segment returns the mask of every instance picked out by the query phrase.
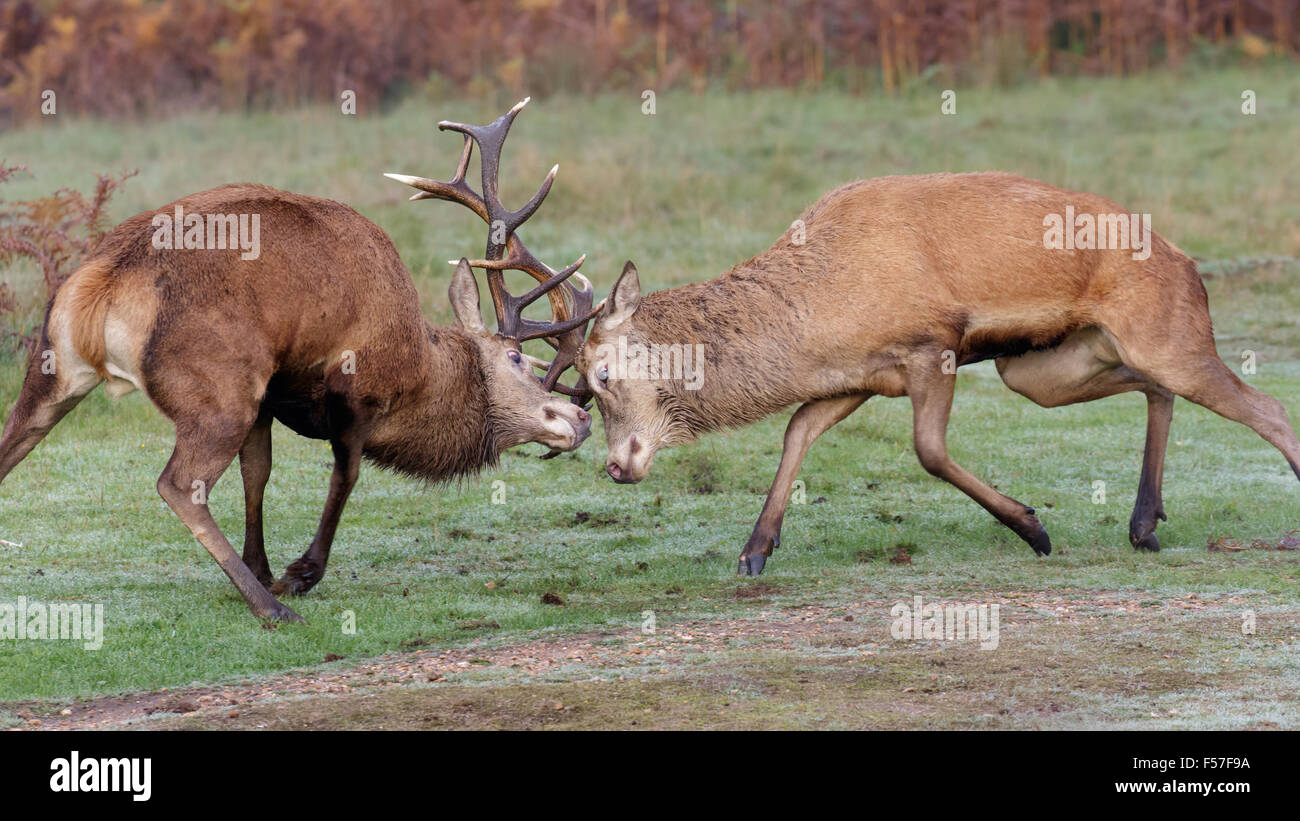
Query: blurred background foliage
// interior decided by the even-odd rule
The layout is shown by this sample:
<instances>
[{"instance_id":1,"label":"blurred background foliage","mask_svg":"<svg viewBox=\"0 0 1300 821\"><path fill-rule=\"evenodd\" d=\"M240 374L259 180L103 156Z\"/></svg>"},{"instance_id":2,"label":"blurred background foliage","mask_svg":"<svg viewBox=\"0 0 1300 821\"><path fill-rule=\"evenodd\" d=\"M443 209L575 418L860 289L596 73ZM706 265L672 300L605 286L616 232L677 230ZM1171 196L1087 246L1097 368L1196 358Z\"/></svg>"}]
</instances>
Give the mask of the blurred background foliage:
<instances>
[{"instance_id":1,"label":"blurred background foliage","mask_svg":"<svg viewBox=\"0 0 1300 821\"><path fill-rule=\"evenodd\" d=\"M153 116L193 108L255 109L337 99L344 88L357 92L359 106L387 105L414 92L436 97L598 92L626 88L678 89L829 88L856 94L895 93L911 84L1008 86L1045 75L1127 75L1156 66L1179 66L1188 60L1222 62L1292 57L1300 48L1300 0L782 0L772 2L656 0L175 0L0 0L0 124L39 118L41 91L52 88L68 112L115 117Z\"/></svg>"}]
</instances>

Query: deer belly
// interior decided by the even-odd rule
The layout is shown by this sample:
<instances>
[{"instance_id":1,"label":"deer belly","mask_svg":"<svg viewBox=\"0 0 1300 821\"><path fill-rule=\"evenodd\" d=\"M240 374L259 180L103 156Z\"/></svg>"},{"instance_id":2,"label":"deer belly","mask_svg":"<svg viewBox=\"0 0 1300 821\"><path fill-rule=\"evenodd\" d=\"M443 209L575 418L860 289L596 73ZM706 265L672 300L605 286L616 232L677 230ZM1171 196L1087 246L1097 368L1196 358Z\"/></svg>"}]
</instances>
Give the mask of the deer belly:
<instances>
[{"instance_id":1,"label":"deer belly","mask_svg":"<svg viewBox=\"0 0 1300 821\"><path fill-rule=\"evenodd\" d=\"M1088 327L1075 332L1055 347L1023 353L1017 356L996 359L996 367L1005 384L1014 391L1045 407L1052 407L1076 401L1075 397L1083 387L1100 375L1121 366L1122 362L1113 344L1103 330L1095 327Z\"/></svg>"}]
</instances>

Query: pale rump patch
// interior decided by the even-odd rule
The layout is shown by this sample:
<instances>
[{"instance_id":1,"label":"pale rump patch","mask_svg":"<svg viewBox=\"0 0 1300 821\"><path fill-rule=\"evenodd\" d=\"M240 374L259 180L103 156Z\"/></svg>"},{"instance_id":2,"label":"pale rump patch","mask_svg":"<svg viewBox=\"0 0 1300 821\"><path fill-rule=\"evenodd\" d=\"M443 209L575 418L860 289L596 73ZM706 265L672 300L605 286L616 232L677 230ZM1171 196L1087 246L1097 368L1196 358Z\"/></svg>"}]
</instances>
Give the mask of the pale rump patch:
<instances>
[{"instance_id":1,"label":"pale rump patch","mask_svg":"<svg viewBox=\"0 0 1300 821\"><path fill-rule=\"evenodd\" d=\"M115 301L113 297L123 277L106 264L95 261L85 265L72 275L57 294L50 318L49 335L53 347L60 386L64 395L83 395L101 381L107 380L106 393L115 399L142 387L141 366L144 345L157 311L156 293L149 287L129 289L132 299Z\"/></svg>"},{"instance_id":2,"label":"pale rump patch","mask_svg":"<svg viewBox=\"0 0 1300 821\"><path fill-rule=\"evenodd\" d=\"M84 358L76 343L75 321L57 298L51 314L47 331L54 354L54 366L58 386L53 398L57 400L71 396L85 395L103 380L100 371Z\"/></svg>"},{"instance_id":3,"label":"pale rump patch","mask_svg":"<svg viewBox=\"0 0 1300 821\"><path fill-rule=\"evenodd\" d=\"M157 312L156 292L147 286L132 289L132 299L128 301L115 301L109 307L105 321L103 332L105 348L105 369L109 376L106 392L114 399L136 390L143 390L143 381L141 375L143 352Z\"/></svg>"}]
</instances>

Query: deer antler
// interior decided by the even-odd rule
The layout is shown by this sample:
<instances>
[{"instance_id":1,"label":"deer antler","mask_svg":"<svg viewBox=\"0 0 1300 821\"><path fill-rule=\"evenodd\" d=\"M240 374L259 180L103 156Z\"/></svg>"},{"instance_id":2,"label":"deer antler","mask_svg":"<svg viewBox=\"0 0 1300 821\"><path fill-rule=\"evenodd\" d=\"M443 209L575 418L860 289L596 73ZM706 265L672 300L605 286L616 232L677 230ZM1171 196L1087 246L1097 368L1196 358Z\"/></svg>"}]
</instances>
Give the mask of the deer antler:
<instances>
[{"instance_id":1,"label":"deer antler","mask_svg":"<svg viewBox=\"0 0 1300 821\"><path fill-rule=\"evenodd\" d=\"M579 405L591 396L582 376L572 388L558 382L560 375L573 364L585 337L587 325L596 312L592 307L594 292L591 282L577 271L586 259L586 254L557 272L535 257L523 244L515 231L537 210L549 192L559 167L553 166L535 195L517 211L506 208L499 199L498 176L501 150L513 120L531 98L526 98L488 126L476 126L446 121L439 122L439 129L458 131L464 135L464 148L455 174L449 182L391 173L386 176L421 190L411 200L435 198L460 203L476 213L490 226L485 258L469 262L471 266L484 268L498 321L499 334L521 341L543 338L557 351L542 381L544 388L572 396ZM503 273L506 269L520 270L534 277L540 284L518 297L506 290ZM543 322L522 317L524 308L544 295L549 296L555 321ZM482 194L477 193L464 181L475 142L481 150Z\"/></svg>"}]
</instances>

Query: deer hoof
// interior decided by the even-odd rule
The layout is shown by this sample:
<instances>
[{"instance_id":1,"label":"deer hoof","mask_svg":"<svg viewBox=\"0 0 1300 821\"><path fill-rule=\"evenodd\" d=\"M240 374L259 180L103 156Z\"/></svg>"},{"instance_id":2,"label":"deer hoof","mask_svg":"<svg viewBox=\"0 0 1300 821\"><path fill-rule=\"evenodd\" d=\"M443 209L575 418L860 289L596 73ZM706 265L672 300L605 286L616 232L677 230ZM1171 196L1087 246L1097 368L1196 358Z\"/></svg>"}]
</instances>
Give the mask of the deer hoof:
<instances>
[{"instance_id":1,"label":"deer hoof","mask_svg":"<svg viewBox=\"0 0 1300 821\"><path fill-rule=\"evenodd\" d=\"M738 575L756 576L761 574L767 559L780 543L780 536L779 531L774 533L766 529L760 523L753 531L742 552L739 562Z\"/></svg>"},{"instance_id":2,"label":"deer hoof","mask_svg":"<svg viewBox=\"0 0 1300 821\"><path fill-rule=\"evenodd\" d=\"M750 555L741 557L739 561L738 575L755 576L760 575L764 568L766 562L767 556L761 553L755 553Z\"/></svg>"},{"instance_id":3,"label":"deer hoof","mask_svg":"<svg viewBox=\"0 0 1300 821\"><path fill-rule=\"evenodd\" d=\"M274 596L278 597L287 595L292 596L300 596L306 593L310 589L310 585L300 578L287 574L278 580L271 586L270 591Z\"/></svg>"},{"instance_id":4,"label":"deer hoof","mask_svg":"<svg viewBox=\"0 0 1300 821\"><path fill-rule=\"evenodd\" d=\"M1013 527L1018 536L1030 546L1038 556L1043 556L1051 555L1051 544L1049 535L1037 518L1031 515L1024 524Z\"/></svg>"},{"instance_id":5,"label":"deer hoof","mask_svg":"<svg viewBox=\"0 0 1300 821\"><path fill-rule=\"evenodd\" d=\"M1157 537L1153 531L1143 536L1134 533L1130 534L1130 539L1134 549L1151 552L1158 552L1161 548Z\"/></svg>"},{"instance_id":6,"label":"deer hoof","mask_svg":"<svg viewBox=\"0 0 1300 821\"><path fill-rule=\"evenodd\" d=\"M322 574L314 567L299 560L292 563L287 567L283 576L271 587L270 591L275 597L284 595L297 596L303 595L313 588L320 579Z\"/></svg>"}]
</instances>

